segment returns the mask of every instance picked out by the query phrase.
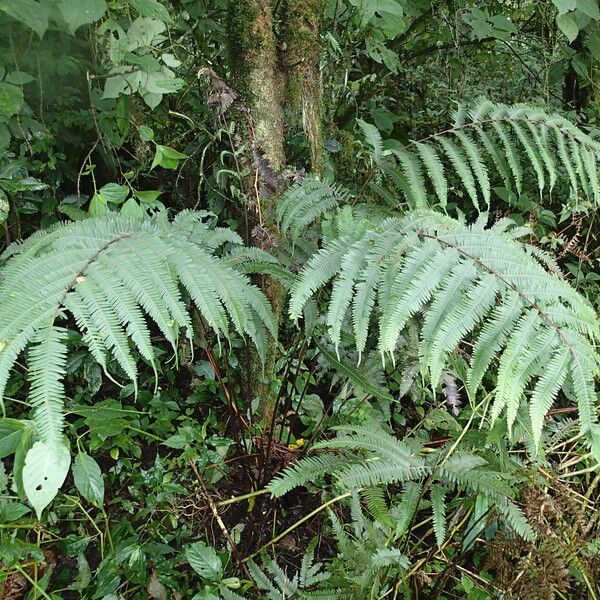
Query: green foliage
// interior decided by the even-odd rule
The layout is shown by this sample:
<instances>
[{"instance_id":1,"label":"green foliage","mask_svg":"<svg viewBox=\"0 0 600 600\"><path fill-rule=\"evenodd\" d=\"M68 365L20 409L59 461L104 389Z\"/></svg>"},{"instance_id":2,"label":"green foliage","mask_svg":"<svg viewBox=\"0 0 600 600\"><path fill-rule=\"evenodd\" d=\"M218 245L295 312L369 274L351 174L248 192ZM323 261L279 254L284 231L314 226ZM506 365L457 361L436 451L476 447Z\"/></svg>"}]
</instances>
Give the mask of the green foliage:
<instances>
[{"instance_id":1,"label":"green foliage","mask_svg":"<svg viewBox=\"0 0 600 600\"><path fill-rule=\"evenodd\" d=\"M581 431L587 435L594 452L598 453L599 429L592 390L599 366L595 343L600 333L600 325L593 307L544 262L529 246L515 239L524 233L503 219L486 230L482 221L469 226L435 213L426 213L368 221L344 208L334 226L335 234L324 240L323 246L306 264L291 291L290 316L298 320L307 301L329 282L333 281L327 316L328 333L338 349L344 327L351 323L359 358L365 349L373 321L377 322L377 344L382 357L394 358L400 334L411 318L422 312L422 323L419 350L422 372L428 374L434 388L438 385L443 371L460 342L467 338L473 339L473 349L466 377L469 393L474 396L483 378L495 359L499 360L495 399L491 410L492 422L505 410L509 430L513 426L528 385L534 383L530 411L535 442L539 444L544 418L561 388L571 389L578 406ZM297 194L297 189L285 201Z\"/></svg>"},{"instance_id":2,"label":"green foliage","mask_svg":"<svg viewBox=\"0 0 600 600\"><path fill-rule=\"evenodd\" d=\"M86 220L38 233L25 243L11 246L5 254L10 258L3 267L0 293L3 305L1 332L0 385L5 388L11 369L22 351L29 345L30 401L34 409L33 418L40 439L28 454L24 469L24 489L38 512L52 500L67 474L69 459L62 439L64 390L62 382L66 369L66 330L55 323L69 316L75 320L93 357L107 374L111 360L137 386L138 369L132 351L132 345L156 372L155 356L145 315L150 318L176 351L180 329L189 340L192 335L192 319L178 287L183 287L208 326L219 336L229 337L232 328L241 336L249 336L259 350L264 350L267 336L274 334L274 321L266 299L246 278L227 265L226 258L214 256L213 252L226 241L240 246L241 241L236 235L224 237L203 220L204 213L183 212L172 223L135 220L119 217Z\"/></svg>"},{"instance_id":3,"label":"green foliage","mask_svg":"<svg viewBox=\"0 0 600 600\"><path fill-rule=\"evenodd\" d=\"M454 179L459 180L476 209L480 210L482 203L489 208L491 200L491 185L499 178L509 192L521 193L523 189L523 173L527 166L533 167L540 195L544 192L551 192L559 179L569 181L569 194L574 201L598 203L598 164L600 157L600 145L563 116L548 113L528 105L505 105L482 100L467 111L458 109L452 127L407 144L402 149L394 148L383 150L381 138L371 124L365 132L367 141L373 149L373 160L387 178L398 180L412 207L421 209L427 206L424 173L428 177L433 191L441 207L446 207L449 189ZM449 168L443 169L446 162Z\"/></svg>"},{"instance_id":4,"label":"green foliage","mask_svg":"<svg viewBox=\"0 0 600 600\"><path fill-rule=\"evenodd\" d=\"M340 596L333 590L321 589L314 592L308 591L331 577L330 573L322 572L322 564L314 560L315 544L311 542L303 556L300 569L291 577L273 560L267 562L265 569L261 568L253 561L249 561L248 565L250 573L258 588L267 592L267 599L272 600L284 600L290 598L306 599L311 598L330 598L335 599Z\"/></svg>"},{"instance_id":5,"label":"green foliage","mask_svg":"<svg viewBox=\"0 0 600 600\"><path fill-rule=\"evenodd\" d=\"M0 435L0 597L81 597L107 600L285 598L412 598L488 600L493 597L597 596L598 529L593 500L597 486L598 436L598 139L597 62L600 58L598 3L587 0L498 2L312 1L299 9L276 1L263 13L256 2L129 0L0 0L0 219L6 251L0 265L0 378L4 401ZM302 83L276 92L265 115L253 114L253 98L272 80ZM285 155L278 172L260 141L271 126L279 132ZM248 18L272 19L267 42L248 28Z\"/></svg>"},{"instance_id":6,"label":"green foliage","mask_svg":"<svg viewBox=\"0 0 600 600\"><path fill-rule=\"evenodd\" d=\"M368 488L381 485L413 482L404 488L409 495L411 490L416 491L414 484L424 481L428 477L433 481L438 481L441 487L433 487L431 493L435 534L439 544L445 540L445 503L444 498L448 488L458 488L484 497L495 505L517 534L526 539L533 539L534 534L519 508L508 499L513 493L501 473L489 468L484 458L465 452L439 457L434 455L427 460L419 456L422 450L415 439L402 443L374 423L363 425L339 426L337 438L317 443L315 449L323 448L343 453L337 456L337 464L326 471L315 469L315 457L309 457L288 468L267 487L276 498L309 481L319 481L325 473L332 475L337 486L345 489ZM410 520L417 506L419 493L411 499L410 495L404 498L413 508L405 507L404 518ZM402 526L398 523L396 527L401 530Z\"/></svg>"}]
</instances>

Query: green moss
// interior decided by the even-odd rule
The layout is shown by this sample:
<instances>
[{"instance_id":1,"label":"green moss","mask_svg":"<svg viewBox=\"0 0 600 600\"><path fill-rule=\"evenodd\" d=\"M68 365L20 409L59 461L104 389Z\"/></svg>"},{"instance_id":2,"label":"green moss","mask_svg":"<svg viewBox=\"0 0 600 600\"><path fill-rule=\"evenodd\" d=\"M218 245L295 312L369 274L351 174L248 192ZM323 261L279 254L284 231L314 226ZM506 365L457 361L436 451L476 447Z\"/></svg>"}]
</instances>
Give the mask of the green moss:
<instances>
[{"instance_id":1,"label":"green moss","mask_svg":"<svg viewBox=\"0 0 600 600\"><path fill-rule=\"evenodd\" d=\"M268 51L273 44L272 37L261 23L264 19L264 10L261 10L261 0L230 0L227 9L227 50L228 60L236 85L241 92L245 91L239 88L247 88L247 75L252 69L257 57L261 52Z\"/></svg>"},{"instance_id":2,"label":"green moss","mask_svg":"<svg viewBox=\"0 0 600 600\"><path fill-rule=\"evenodd\" d=\"M346 130L340 129L335 126L331 126L328 132L328 136L338 141L340 145L340 151L331 155L332 160L334 164L340 181L352 181L360 167L357 157L356 139L352 132Z\"/></svg>"},{"instance_id":3,"label":"green moss","mask_svg":"<svg viewBox=\"0 0 600 600\"><path fill-rule=\"evenodd\" d=\"M321 49L319 38L320 25L324 8L324 0L308 0L304 1L292 0L286 14L286 25L285 38L287 46L287 64L295 64L299 62L309 63L318 65Z\"/></svg>"},{"instance_id":4,"label":"green moss","mask_svg":"<svg viewBox=\"0 0 600 600\"><path fill-rule=\"evenodd\" d=\"M311 168L317 174L321 173L323 165L322 120L323 113L319 63L321 53L320 28L324 6L324 0L290 0L282 12L285 16L284 38L286 45L282 60L287 69L287 79L286 102L289 118L297 121L301 117L302 127L308 139L310 148Z\"/></svg>"}]
</instances>

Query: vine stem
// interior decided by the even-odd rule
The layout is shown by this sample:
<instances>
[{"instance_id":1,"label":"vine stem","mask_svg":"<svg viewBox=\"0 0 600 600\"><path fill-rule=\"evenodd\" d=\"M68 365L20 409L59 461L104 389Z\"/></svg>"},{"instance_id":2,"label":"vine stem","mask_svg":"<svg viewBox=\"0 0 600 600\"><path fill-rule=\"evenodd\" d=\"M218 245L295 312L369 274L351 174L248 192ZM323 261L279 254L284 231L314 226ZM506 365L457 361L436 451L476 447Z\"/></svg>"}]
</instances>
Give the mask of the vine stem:
<instances>
[{"instance_id":1,"label":"vine stem","mask_svg":"<svg viewBox=\"0 0 600 600\"><path fill-rule=\"evenodd\" d=\"M198 470L193 460L189 462L191 468L200 486L202 492L224 537L231 549L232 553L243 572L246 578L251 579L250 573L245 565L245 560L243 560L237 546L226 527L218 512L217 506L211 497L207 489L203 479Z\"/></svg>"},{"instance_id":2,"label":"vine stem","mask_svg":"<svg viewBox=\"0 0 600 600\"><path fill-rule=\"evenodd\" d=\"M244 563L250 560L261 553L270 546L276 543L307 521L329 506L346 498L352 495L352 492L347 492L331 499L318 507L299 520L265 544L255 552L243 560Z\"/></svg>"}]
</instances>

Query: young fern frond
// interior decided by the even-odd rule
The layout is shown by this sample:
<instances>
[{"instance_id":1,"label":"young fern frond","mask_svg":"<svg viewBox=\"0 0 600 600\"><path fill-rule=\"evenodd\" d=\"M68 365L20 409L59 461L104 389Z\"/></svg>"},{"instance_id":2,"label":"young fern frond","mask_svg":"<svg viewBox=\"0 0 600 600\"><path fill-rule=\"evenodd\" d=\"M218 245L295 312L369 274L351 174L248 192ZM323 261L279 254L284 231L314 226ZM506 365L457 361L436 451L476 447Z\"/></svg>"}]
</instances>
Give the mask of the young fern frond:
<instances>
[{"instance_id":1,"label":"young fern frond","mask_svg":"<svg viewBox=\"0 0 600 600\"><path fill-rule=\"evenodd\" d=\"M338 205L347 202L351 196L349 192L336 185L329 185L309 176L300 183L290 186L283 194L277 204L276 213L277 222L281 230L291 234L292 240L296 241L315 220Z\"/></svg>"},{"instance_id":2,"label":"young fern frond","mask_svg":"<svg viewBox=\"0 0 600 600\"><path fill-rule=\"evenodd\" d=\"M373 163L378 166L382 163L384 156L383 141L381 135L375 126L360 119L357 119L357 123L362 132L367 143L371 149Z\"/></svg>"},{"instance_id":3,"label":"young fern frond","mask_svg":"<svg viewBox=\"0 0 600 600\"><path fill-rule=\"evenodd\" d=\"M261 353L266 334L275 335L275 322L267 299L245 276L227 264L227 259L211 254L225 243L237 247L241 241L237 234L214 231L203 221L203 215L184 212L172 223L134 220L118 216L93 219L58 226L33 236L24 243L12 245L5 254L6 261L0 271L0 392L4 392L12 368L21 352L29 345L28 358L30 386L29 396L39 440L30 451L33 457L45 456L44 462L27 460L24 472L24 489L39 514L50 501L66 477L69 464L63 457L68 454L62 441L64 391L62 382L66 369L66 330L57 324L72 316L94 358L107 371L113 358L123 373L136 384L137 370L134 348L153 366L155 361L148 322L152 320L176 352L180 330L191 340L192 320L181 292L185 290L209 327L219 336L228 337L233 328L240 336L249 337ZM237 260L242 264L246 261L238 255Z\"/></svg>"},{"instance_id":4,"label":"young fern frond","mask_svg":"<svg viewBox=\"0 0 600 600\"><path fill-rule=\"evenodd\" d=\"M314 552L315 544L313 541L308 547L302 559L300 570L296 572L290 577L286 571L280 567L275 560L270 560L261 568L252 560L248 561L248 570L258 588L267 592L269 600L283 600L299 598L331 598L335 600L340 596L333 590L319 589L308 592L309 588L313 588L331 577L331 573L322 570L323 564L315 561Z\"/></svg>"},{"instance_id":5,"label":"young fern frond","mask_svg":"<svg viewBox=\"0 0 600 600\"><path fill-rule=\"evenodd\" d=\"M314 449L327 448L335 452L335 460L329 463L324 460L328 455L310 456L287 468L267 486L273 495L278 497L299 486L318 481L326 474L331 475L336 485L350 491L361 488L368 505L373 506L373 513L381 513L383 525L391 519L398 536L408 531L412 517L417 508L422 491L422 483L428 476L433 486L430 493L436 538L441 546L445 537L445 497L449 490L461 490L484 497L498 506L498 510L518 535L531 540L534 536L532 529L519 509L510 499L513 493L503 474L491 469L485 459L477 455L460 452L440 461L438 456L422 457L420 447L415 440L410 444L399 440L385 431L375 421L362 425L337 427L338 434L335 438L315 444ZM401 483L403 487L402 502L388 513L379 486Z\"/></svg>"},{"instance_id":6,"label":"young fern frond","mask_svg":"<svg viewBox=\"0 0 600 600\"><path fill-rule=\"evenodd\" d=\"M327 322L329 334L336 350L351 323L359 356L365 350L369 331L375 331L381 356L394 358L399 337L409 320L422 313L420 355L422 370L436 387L452 355L465 339L473 342L467 380L469 393L473 395L495 359L499 360L496 394L491 413L494 419L505 411L509 427L513 426L519 406L532 386L536 391L530 410L535 438L539 442L543 420L558 392L556 386L548 385L543 376L555 352L561 352L560 370L556 373L563 389L572 388L578 405L581 427L596 449L600 435L593 389L600 365L596 344L600 337L600 323L592 305L565 282L529 245L518 241L506 221L486 230L482 219L470 226L432 212L423 212L368 222L357 218L353 229L349 224L352 210L346 206L343 210L343 237L328 235L328 239L306 264L291 291L290 314L293 319L300 318L305 303L329 282L333 283Z\"/></svg>"}]
</instances>

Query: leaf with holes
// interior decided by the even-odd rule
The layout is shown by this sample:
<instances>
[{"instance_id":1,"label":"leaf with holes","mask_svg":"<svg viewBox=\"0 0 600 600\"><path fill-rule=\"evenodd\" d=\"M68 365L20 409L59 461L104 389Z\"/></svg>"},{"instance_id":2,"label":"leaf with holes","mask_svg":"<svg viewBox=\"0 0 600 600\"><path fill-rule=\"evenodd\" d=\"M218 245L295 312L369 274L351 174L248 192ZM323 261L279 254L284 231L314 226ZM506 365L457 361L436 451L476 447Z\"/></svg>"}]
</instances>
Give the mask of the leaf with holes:
<instances>
[{"instance_id":1,"label":"leaf with holes","mask_svg":"<svg viewBox=\"0 0 600 600\"><path fill-rule=\"evenodd\" d=\"M71 461L68 449L61 443L48 443L38 440L27 453L23 470L23 485L28 500L35 510L39 519L43 510L53 500L64 481L68 473Z\"/></svg>"}]
</instances>

